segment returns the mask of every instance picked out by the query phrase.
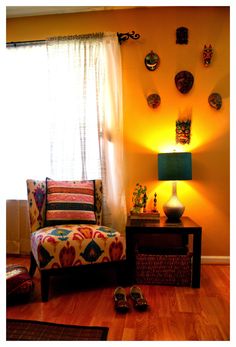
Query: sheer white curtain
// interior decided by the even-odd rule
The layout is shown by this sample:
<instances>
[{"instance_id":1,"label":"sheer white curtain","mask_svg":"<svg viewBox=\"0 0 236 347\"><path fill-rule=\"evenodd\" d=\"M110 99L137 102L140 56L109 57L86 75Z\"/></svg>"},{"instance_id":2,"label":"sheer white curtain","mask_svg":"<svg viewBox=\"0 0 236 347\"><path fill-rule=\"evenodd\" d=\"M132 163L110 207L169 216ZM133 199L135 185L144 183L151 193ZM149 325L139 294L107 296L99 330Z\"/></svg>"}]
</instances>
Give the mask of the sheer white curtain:
<instances>
[{"instance_id":1,"label":"sheer white curtain","mask_svg":"<svg viewBox=\"0 0 236 347\"><path fill-rule=\"evenodd\" d=\"M99 149L98 116L99 103L102 103L104 72L103 67L102 34L88 35L53 38L47 41L47 45L49 72L50 102L50 114L53 115L50 127L50 145L52 176L55 178L66 179L92 179L101 177L100 156Z\"/></svg>"},{"instance_id":2,"label":"sheer white curtain","mask_svg":"<svg viewBox=\"0 0 236 347\"><path fill-rule=\"evenodd\" d=\"M105 34L103 41L104 63L104 102L101 104L103 108L102 116L100 120L102 123L101 156L102 170L102 175L104 190L104 200L105 204L104 213L105 220L108 225L113 225L113 227L119 230L124 230L126 221L126 207L124 181L123 150L123 110L122 87L122 70L120 46L118 42L116 34Z\"/></svg>"},{"instance_id":3,"label":"sheer white curtain","mask_svg":"<svg viewBox=\"0 0 236 347\"><path fill-rule=\"evenodd\" d=\"M124 230L126 215L123 175L123 130L122 97L122 75L120 49L116 33L97 34L49 39L46 45L35 45L13 48L9 48L7 53L8 79L6 89L8 109L7 108L6 124L8 131L5 135L5 142L9 160L7 167L6 180L9 183L6 198L26 198L25 182L27 178L43 179L47 176L57 179L93 179L101 177L103 181L104 203L104 223L120 230Z\"/></svg>"},{"instance_id":4,"label":"sheer white curtain","mask_svg":"<svg viewBox=\"0 0 236 347\"><path fill-rule=\"evenodd\" d=\"M48 41L47 47L49 62L49 75L51 107L50 112L53 116L51 127L51 144L50 148L51 156L52 177L68 179L92 179L101 177L103 182L104 208L104 223L120 230L124 230L126 218L126 213L123 174L123 120L122 97L122 73L120 47L116 33L98 34L53 38Z\"/></svg>"}]
</instances>

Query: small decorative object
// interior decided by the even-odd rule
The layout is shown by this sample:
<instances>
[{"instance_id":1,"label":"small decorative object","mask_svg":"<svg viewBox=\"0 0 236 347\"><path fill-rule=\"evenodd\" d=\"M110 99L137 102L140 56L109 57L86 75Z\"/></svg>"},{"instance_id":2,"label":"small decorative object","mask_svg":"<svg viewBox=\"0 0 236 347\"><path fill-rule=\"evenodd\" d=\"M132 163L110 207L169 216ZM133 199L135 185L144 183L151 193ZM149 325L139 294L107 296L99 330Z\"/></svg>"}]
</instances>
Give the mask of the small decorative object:
<instances>
[{"instance_id":1,"label":"small decorative object","mask_svg":"<svg viewBox=\"0 0 236 347\"><path fill-rule=\"evenodd\" d=\"M145 65L149 71L153 71L157 69L159 67L160 63L160 59L158 55L152 51L146 55L145 60Z\"/></svg>"},{"instance_id":2,"label":"small decorative object","mask_svg":"<svg viewBox=\"0 0 236 347\"><path fill-rule=\"evenodd\" d=\"M146 205L148 198L146 193L145 191L143 198L143 212L146 212Z\"/></svg>"},{"instance_id":3,"label":"small decorative object","mask_svg":"<svg viewBox=\"0 0 236 347\"><path fill-rule=\"evenodd\" d=\"M131 211L131 213L141 213L144 206L145 205L146 207L147 196L146 194L147 188L146 186L142 186L141 184L137 183L132 197L133 207Z\"/></svg>"},{"instance_id":4,"label":"small decorative object","mask_svg":"<svg viewBox=\"0 0 236 347\"><path fill-rule=\"evenodd\" d=\"M191 119L187 119L189 120L177 120L176 123L176 143L183 144L188 144L190 143L191 129Z\"/></svg>"},{"instance_id":5,"label":"small decorative object","mask_svg":"<svg viewBox=\"0 0 236 347\"><path fill-rule=\"evenodd\" d=\"M205 44L204 46L203 55L204 66L207 67L211 64L212 54L213 56L213 50L211 45L208 46L208 48Z\"/></svg>"},{"instance_id":6,"label":"small decorative object","mask_svg":"<svg viewBox=\"0 0 236 347\"><path fill-rule=\"evenodd\" d=\"M160 97L158 94L150 94L147 98L147 102L150 107L154 109L158 107L159 106L161 102L161 98Z\"/></svg>"},{"instance_id":7,"label":"small decorative object","mask_svg":"<svg viewBox=\"0 0 236 347\"><path fill-rule=\"evenodd\" d=\"M194 78L191 72L185 71L180 71L180 72L176 74L175 79L175 83L178 90L183 94L184 94L188 93L191 89L193 85L194 81Z\"/></svg>"},{"instance_id":8,"label":"small decorative object","mask_svg":"<svg viewBox=\"0 0 236 347\"><path fill-rule=\"evenodd\" d=\"M153 203L154 201L153 205L153 209L152 212L157 212L156 205L157 207L157 195L155 191L154 196L154 198Z\"/></svg>"},{"instance_id":9,"label":"small decorative object","mask_svg":"<svg viewBox=\"0 0 236 347\"><path fill-rule=\"evenodd\" d=\"M222 104L222 98L220 94L216 93L212 93L208 98L208 101L211 107L216 108L214 109L219 110L221 108Z\"/></svg>"},{"instance_id":10,"label":"small decorative object","mask_svg":"<svg viewBox=\"0 0 236 347\"><path fill-rule=\"evenodd\" d=\"M180 27L176 29L176 44L188 44L188 29L185 27Z\"/></svg>"}]
</instances>

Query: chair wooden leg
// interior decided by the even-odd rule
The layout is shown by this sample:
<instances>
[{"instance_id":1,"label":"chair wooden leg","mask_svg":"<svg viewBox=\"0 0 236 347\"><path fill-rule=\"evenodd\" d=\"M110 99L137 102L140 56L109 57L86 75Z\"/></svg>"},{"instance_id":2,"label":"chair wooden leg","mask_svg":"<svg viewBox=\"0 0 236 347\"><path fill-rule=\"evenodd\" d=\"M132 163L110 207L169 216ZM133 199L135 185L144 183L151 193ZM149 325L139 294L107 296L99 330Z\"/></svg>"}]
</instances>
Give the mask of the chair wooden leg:
<instances>
[{"instance_id":1,"label":"chair wooden leg","mask_svg":"<svg viewBox=\"0 0 236 347\"><path fill-rule=\"evenodd\" d=\"M48 301L49 287L49 275L48 271L41 271L41 297L43 302L47 302Z\"/></svg>"},{"instance_id":2,"label":"chair wooden leg","mask_svg":"<svg viewBox=\"0 0 236 347\"><path fill-rule=\"evenodd\" d=\"M32 251L30 254L30 266L29 273L30 277L33 277L36 270L37 264L34 257Z\"/></svg>"}]
</instances>

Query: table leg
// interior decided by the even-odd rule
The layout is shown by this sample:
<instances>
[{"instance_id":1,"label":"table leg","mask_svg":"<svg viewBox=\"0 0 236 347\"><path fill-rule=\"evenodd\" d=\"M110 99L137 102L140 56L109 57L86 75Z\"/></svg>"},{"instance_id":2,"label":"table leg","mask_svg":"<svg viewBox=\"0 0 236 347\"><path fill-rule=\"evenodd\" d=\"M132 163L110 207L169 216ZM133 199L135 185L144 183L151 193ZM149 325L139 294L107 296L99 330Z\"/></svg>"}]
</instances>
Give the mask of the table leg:
<instances>
[{"instance_id":1,"label":"table leg","mask_svg":"<svg viewBox=\"0 0 236 347\"><path fill-rule=\"evenodd\" d=\"M128 285L132 285L135 281L136 262L135 259L135 244L134 237L131 232L127 232L126 235L126 250L127 266L126 273L128 280Z\"/></svg>"},{"instance_id":2,"label":"table leg","mask_svg":"<svg viewBox=\"0 0 236 347\"><path fill-rule=\"evenodd\" d=\"M200 229L193 234L193 254L192 273L192 287L195 288L200 288L200 281L201 261L201 229Z\"/></svg>"}]
</instances>

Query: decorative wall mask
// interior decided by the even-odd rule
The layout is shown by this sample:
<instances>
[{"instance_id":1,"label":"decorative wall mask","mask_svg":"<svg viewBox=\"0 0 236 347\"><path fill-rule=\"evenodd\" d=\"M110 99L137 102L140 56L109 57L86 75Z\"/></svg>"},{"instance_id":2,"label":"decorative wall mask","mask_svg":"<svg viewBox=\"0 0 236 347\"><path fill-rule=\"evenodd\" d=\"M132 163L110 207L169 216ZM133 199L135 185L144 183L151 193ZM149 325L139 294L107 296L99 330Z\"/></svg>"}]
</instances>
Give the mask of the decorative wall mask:
<instances>
[{"instance_id":1,"label":"decorative wall mask","mask_svg":"<svg viewBox=\"0 0 236 347\"><path fill-rule=\"evenodd\" d=\"M146 66L148 70L153 71L157 69L159 67L160 63L160 59L159 56L154 52L152 51L146 55L145 60L145 66Z\"/></svg>"},{"instance_id":2,"label":"decorative wall mask","mask_svg":"<svg viewBox=\"0 0 236 347\"><path fill-rule=\"evenodd\" d=\"M176 143L183 144L188 144L190 143L191 129L191 120L189 119L184 121L182 120L177 120L176 123Z\"/></svg>"},{"instance_id":3,"label":"decorative wall mask","mask_svg":"<svg viewBox=\"0 0 236 347\"><path fill-rule=\"evenodd\" d=\"M213 56L213 50L211 45L210 44L208 48L205 44L204 46L203 54L203 58L204 66L207 67L211 64L212 54Z\"/></svg>"},{"instance_id":4,"label":"decorative wall mask","mask_svg":"<svg viewBox=\"0 0 236 347\"><path fill-rule=\"evenodd\" d=\"M160 97L158 94L150 94L147 98L147 102L150 107L154 109L158 107L159 106L161 102L161 98Z\"/></svg>"},{"instance_id":5,"label":"decorative wall mask","mask_svg":"<svg viewBox=\"0 0 236 347\"><path fill-rule=\"evenodd\" d=\"M216 108L214 109L219 110L221 108L222 104L222 98L220 94L216 93L212 93L208 98L208 101L211 107Z\"/></svg>"},{"instance_id":6,"label":"decorative wall mask","mask_svg":"<svg viewBox=\"0 0 236 347\"><path fill-rule=\"evenodd\" d=\"M188 44L188 29L185 27L180 27L176 29L176 44Z\"/></svg>"},{"instance_id":7,"label":"decorative wall mask","mask_svg":"<svg viewBox=\"0 0 236 347\"><path fill-rule=\"evenodd\" d=\"M193 76L190 72L186 71L180 71L180 72L176 74L175 79L175 83L178 90L183 94L184 94L188 93L191 89L193 85L194 81L194 77Z\"/></svg>"}]
</instances>

